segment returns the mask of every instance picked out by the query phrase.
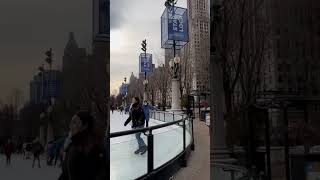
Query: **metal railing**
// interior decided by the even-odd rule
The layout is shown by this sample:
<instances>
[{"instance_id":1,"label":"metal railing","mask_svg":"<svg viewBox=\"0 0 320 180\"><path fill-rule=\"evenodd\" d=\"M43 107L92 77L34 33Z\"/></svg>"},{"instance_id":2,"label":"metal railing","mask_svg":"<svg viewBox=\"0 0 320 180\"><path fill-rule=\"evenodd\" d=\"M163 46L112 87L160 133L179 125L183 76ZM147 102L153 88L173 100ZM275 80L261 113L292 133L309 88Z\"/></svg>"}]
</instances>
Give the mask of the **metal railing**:
<instances>
[{"instance_id":1,"label":"metal railing","mask_svg":"<svg viewBox=\"0 0 320 180\"><path fill-rule=\"evenodd\" d=\"M147 151L147 173L135 179L142 179L147 178L155 174L162 169L176 160L179 159L181 160L181 166L186 166L186 150L191 147L192 151L194 149L193 126L193 119L185 114L181 114L159 111L151 111L150 114L150 119L153 119L164 122L153 126L145 127L147 128L136 129L112 133L109 135L110 139L128 135L132 135L138 133L144 133L147 137L148 150ZM153 131L175 125L181 130L183 130L182 136L183 146L182 151L178 153L175 157L155 168L154 165L154 135ZM189 133L190 141L187 141L187 132Z\"/></svg>"}]
</instances>

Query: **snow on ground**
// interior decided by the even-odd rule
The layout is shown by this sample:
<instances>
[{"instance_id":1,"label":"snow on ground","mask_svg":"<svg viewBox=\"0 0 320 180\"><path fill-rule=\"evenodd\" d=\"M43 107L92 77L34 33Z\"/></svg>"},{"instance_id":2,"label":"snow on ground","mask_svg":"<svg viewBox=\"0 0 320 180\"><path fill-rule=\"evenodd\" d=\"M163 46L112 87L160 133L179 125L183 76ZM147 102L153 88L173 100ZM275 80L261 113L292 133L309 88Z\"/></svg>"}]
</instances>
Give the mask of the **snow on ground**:
<instances>
[{"instance_id":1,"label":"snow on ground","mask_svg":"<svg viewBox=\"0 0 320 180\"><path fill-rule=\"evenodd\" d=\"M46 160L42 157L41 164L41 168L38 168L37 163L35 164L35 168L32 168L32 161L31 159L25 160L24 161L22 155L20 155L14 154L12 157L11 164L8 168L5 163L6 161L4 154L0 154L0 172L1 180L53 180L57 180L61 172L60 168L56 167L56 168L49 166L46 165Z\"/></svg>"},{"instance_id":2,"label":"snow on ground","mask_svg":"<svg viewBox=\"0 0 320 180\"><path fill-rule=\"evenodd\" d=\"M125 180L134 179L143 175L147 173L147 153L143 155L137 155L133 153L137 148L137 142L134 134L121 137L113 138L111 139L110 152L110 162L111 180ZM171 126L159 129L153 131L154 137L154 169L162 165L170 160L183 150L183 129L175 124ZM118 112L114 111L111 115L110 128L111 132L123 131L132 129L129 123L125 128L123 125L125 121L128 117L128 115L122 115ZM165 122L163 122L151 119L149 123L150 126L160 124ZM186 133L187 137L187 145L190 143L191 137L189 133ZM146 136L142 134L141 136L147 144Z\"/></svg>"}]
</instances>

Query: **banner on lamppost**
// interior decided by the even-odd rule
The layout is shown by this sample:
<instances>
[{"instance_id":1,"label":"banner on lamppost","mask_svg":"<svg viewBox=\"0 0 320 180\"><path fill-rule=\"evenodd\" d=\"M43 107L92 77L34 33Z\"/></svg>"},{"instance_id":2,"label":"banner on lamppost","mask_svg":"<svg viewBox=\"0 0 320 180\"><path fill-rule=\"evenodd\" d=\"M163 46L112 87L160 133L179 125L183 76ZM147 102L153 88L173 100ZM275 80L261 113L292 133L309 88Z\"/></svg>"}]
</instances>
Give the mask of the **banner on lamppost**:
<instances>
[{"instance_id":1,"label":"banner on lamppost","mask_svg":"<svg viewBox=\"0 0 320 180\"><path fill-rule=\"evenodd\" d=\"M169 6L164 11L161 17L161 44L162 48L169 49L173 48L174 40L176 44L176 49L181 49L189 40L188 33L189 35L188 24L188 14L187 9L179 7L175 7Z\"/></svg>"},{"instance_id":2,"label":"banner on lamppost","mask_svg":"<svg viewBox=\"0 0 320 180\"><path fill-rule=\"evenodd\" d=\"M146 53L141 53L139 57L139 72L142 73L146 73L148 75L152 73L153 72L152 55L153 54L148 53L144 54Z\"/></svg>"},{"instance_id":3,"label":"banner on lamppost","mask_svg":"<svg viewBox=\"0 0 320 180\"><path fill-rule=\"evenodd\" d=\"M128 84L123 83L120 87L119 93L122 95L124 95L128 93Z\"/></svg>"}]
</instances>

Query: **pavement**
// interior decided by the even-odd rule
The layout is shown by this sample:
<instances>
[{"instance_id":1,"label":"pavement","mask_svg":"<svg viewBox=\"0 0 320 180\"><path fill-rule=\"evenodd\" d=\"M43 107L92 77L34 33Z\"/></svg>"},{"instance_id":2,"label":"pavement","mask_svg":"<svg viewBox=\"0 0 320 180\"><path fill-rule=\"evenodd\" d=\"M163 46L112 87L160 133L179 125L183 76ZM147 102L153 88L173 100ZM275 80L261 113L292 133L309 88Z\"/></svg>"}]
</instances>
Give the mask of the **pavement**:
<instances>
[{"instance_id":1,"label":"pavement","mask_svg":"<svg viewBox=\"0 0 320 180\"><path fill-rule=\"evenodd\" d=\"M35 168L32 168L32 161L31 159L25 160L23 159L22 155L13 154L11 164L8 168L5 164L5 156L2 154L0 154L0 168L1 180L53 180L57 180L59 176L61 173L61 169L57 167L56 168L49 166L46 165L46 161L44 156L41 159L41 168L38 168L37 163L35 164Z\"/></svg>"},{"instance_id":2,"label":"pavement","mask_svg":"<svg viewBox=\"0 0 320 180\"><path fill-rule=\"evenodd\" d=\"M195 151L192 151L188 159L187 166L188 167L182 168L173 176L172 180L209 180L210 174L210 142L209 127L204 123L206 122L200 121L198 118L194 120L194 135L195 147Z\"/></svg>"}]
</instances>

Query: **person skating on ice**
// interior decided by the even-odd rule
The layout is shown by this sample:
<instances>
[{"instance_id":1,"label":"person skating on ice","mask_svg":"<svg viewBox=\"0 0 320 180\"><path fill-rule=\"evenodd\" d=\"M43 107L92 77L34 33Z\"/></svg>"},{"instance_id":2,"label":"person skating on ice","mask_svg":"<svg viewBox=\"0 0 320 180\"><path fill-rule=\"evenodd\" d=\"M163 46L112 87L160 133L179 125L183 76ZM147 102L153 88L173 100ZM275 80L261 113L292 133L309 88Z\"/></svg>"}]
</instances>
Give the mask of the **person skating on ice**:
<instances>
[{"instance_id":1,"label":"person skating on ice","mask_svg":"<svg viewBox=\"0 0 320 180\"><path fill-rule=\"evenodd\" d=\"M125 121L124 126L125 126L130 122L132 122L132 129L137 129L144 128L145 120L145 115L142 108L140 103L140 99L138 97L134 97L132 100L132 104L129 112L129 116L127 120ZM139 132L135 134L135 136L137 140L138 145L138 149L133 153L138 154L140 153L142 155L147 152L147 147L144 141L141 137L141 132Z\"/></svg>"}]
</instances>

